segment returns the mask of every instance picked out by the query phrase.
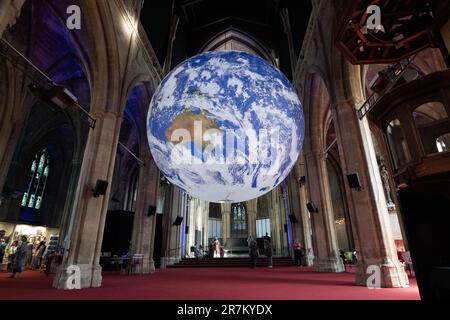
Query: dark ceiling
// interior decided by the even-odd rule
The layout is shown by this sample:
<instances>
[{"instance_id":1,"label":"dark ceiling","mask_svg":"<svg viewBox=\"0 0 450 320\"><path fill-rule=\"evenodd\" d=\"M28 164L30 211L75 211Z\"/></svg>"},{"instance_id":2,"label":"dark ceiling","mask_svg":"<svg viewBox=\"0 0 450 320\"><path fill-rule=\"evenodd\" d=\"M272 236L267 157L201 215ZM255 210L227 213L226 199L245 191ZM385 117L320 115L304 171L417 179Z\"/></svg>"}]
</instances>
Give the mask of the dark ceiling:
<instances>
[{"instance_id":1,"label":"dark ceiling","mask_svg":"<svg viewBox=\"0 0 450 320\"><path fill-rule=\"evenodd\" d=\"M283 8L288 8L296 53L299 54L312 9L311 0L145 0L141 16L141 20L161 64L163 64L167 50L170 30L171 18L175 13L180 19L173 50L173 66L198 53L202 46L216 35L231 28L242 31L257 40L269 50L273 50L279 59L283 71L290 77L288 45L281 18L280 13Z\"/></svg>"}]
</instances>

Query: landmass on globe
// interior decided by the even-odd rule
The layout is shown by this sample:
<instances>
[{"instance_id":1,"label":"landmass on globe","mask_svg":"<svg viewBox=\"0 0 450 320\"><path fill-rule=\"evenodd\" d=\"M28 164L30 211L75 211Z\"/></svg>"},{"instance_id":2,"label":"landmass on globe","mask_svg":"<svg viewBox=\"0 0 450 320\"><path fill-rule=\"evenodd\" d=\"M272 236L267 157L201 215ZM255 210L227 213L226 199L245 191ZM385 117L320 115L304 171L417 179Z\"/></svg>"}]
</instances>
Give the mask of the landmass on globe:
<instances>
[{"instance_id":1,"label":"landmass on globe","mask_svg":"<svg viewBox=\"0 0 450 320\"><path fill-rule=\"evenodd\" d=\"M187 110L183 112L176 116L171 125L166 131L166 141L171 142L175 144L192 142L200 144L205 149L211 142L211 141L204 139L203 135L199 135L196 131L196 123L201 123L201 134L208 130L213 129L220 130L220 127L215 123L214 119L209 118L205 111L196 112L192 110ZM190 140L177 140L173 138L174 134L178 130L185 130L189 132Z\"/></svg>"}]
</instances>

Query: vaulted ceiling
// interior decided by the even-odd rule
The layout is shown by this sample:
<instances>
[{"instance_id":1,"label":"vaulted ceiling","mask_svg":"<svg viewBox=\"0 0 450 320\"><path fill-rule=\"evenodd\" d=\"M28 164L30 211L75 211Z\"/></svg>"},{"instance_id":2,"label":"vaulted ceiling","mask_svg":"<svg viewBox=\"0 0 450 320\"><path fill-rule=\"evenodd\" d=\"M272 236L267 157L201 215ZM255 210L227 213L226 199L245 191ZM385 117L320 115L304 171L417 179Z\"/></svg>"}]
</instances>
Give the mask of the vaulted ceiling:
<instances>
[{"instance_id":1,"label":"vaulted ceiling","mask_svg":"<svg viewBox=\"0 0 450 320\"><path fill-rule=\"evenodd\" d=\"M176 16L180 19L174 43L173 54L173 66L198 53L205 44L220 33L232 29L241 31L254 39L273 53L280 61L281 68L289 77L290 73L288 44L281 17L281 11L287 7L294 41L295 50L297 55L300 51L312 8L310 0L186 0L154 0L145 2L141 15L141 20L159 60L163 64L168 48L170 31L172 19Z\"/></svg>"}]
</instances>

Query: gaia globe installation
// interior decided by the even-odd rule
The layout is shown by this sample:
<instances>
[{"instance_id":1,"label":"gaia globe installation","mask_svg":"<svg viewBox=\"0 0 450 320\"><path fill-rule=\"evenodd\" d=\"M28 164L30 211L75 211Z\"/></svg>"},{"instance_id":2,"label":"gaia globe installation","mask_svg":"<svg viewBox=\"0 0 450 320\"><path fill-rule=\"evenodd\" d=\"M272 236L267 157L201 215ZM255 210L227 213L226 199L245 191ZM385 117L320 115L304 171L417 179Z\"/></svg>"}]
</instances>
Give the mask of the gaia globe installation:
<instances>
[{"instance_id":1,"label":"gaia globe installation","mask_svg":"<svg viewBox=\"0 0 450 320\"><path fill-rule=\"evenodd\" d=\"M191 58L177 66L162 82L152 98L148 115L147 124L148 139L152 155L158 167L167 179L193 197L210 202L242 202L256 198L272 190L286 178L298 159L304 141L304 121L303 108L293 87L285 76L275 67L265 60L247 53L234 51L217 51L204 53Z\"/></svg>"}]
</instances>

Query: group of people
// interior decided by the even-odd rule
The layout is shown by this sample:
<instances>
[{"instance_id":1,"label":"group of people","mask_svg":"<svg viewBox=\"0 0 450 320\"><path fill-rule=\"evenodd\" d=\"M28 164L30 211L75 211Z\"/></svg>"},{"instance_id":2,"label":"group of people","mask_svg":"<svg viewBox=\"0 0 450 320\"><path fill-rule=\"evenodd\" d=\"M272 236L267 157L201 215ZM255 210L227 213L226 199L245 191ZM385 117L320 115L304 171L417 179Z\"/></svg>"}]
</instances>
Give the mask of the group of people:
<instances>
[{"instance_id":1,"label":"group of people","mask_svg":"<svg viewBox=\"0 0 450 320\"><path fill-rule=\"evenodd\" d=\"M249 236L248 241L249 246L250 266L252 269L256 268L257 260L260 255L259 249L256 240ZM264 254L268 259L268 268L273 268L273 248L272 241L269 235L267 233L264 239ZM302 259L305 254L304 250L301 244L297 239L293 244L295 264L298 268L302 266Z\"/></svg>"},{"instance_id":2,"label":"group of people","mask_svg":"<svg viewBox=\"0 0 450 320\"><path fill-rule=\"evenodd\" d=\"M257 243L257 241L250 236L248 239L250 262L250 268L255 269L257 264L257 260L260 255L259 249ZM273 249L272 240L270 236L266 233L267 234L263 237L264 243L264 254L268 259L268 268L273 268Z\"/></svg>"},{"instance_id":3,"label":"group of people","mask_svg":"<svg viewBox=\"0 0 450 320\"><path fill-rule=\"evenodd\" d=\"M38 244L28 243L28 236L22 235L19 240L15 240L8 248L3 238L0 244L0 263L3 263L4 256L7 255L8 259L7 271L12 273L10 277L17 279L21 276L20 275L25 269L38 270L44 267L44 263L46 251L46 245L45 241L42 241Z\"/></svg>"},{"instance_id":4,"label":"group of people","mask_svg":"<svg viewBox=\"0 0 450 320\"><path fill-rule=\"evenodd\" d=\"M211 242L209 246L208 251L206 254L203 251L203 247L200 245L199 247L195 246L193 248L194 254L197 259L201 260L217 258L222 258L225 256L225 252L223 248L221 246L220 241L216 238L214 238L212 242Z\"/></svg>"}]
</instances>

